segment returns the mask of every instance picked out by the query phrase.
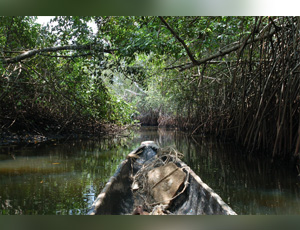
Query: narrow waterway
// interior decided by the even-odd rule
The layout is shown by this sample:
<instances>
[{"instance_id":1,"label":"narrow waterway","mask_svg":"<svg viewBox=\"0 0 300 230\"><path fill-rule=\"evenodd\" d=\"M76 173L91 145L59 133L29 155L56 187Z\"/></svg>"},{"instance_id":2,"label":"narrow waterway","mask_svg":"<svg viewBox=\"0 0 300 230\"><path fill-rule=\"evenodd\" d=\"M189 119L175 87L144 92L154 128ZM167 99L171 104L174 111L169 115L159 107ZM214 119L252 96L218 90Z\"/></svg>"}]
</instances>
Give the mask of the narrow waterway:
<instances>
[{"instance_id":1,"label":"narrow waterway","mask_svg":"<svg viewBox=\"0 0 300 230\"><path fill-rule=\"evenodd\" d=\"M172 130L158 129L154 127L141 127L140 131L133 131L129 137L93 140L71 141L63 141L19 148L12 146L0 146L0 214L5 215L34 214L45 215L85 215L107 181L114 173L120 163L128 153L140 145L143 140L155 140L161 147L173 145L184 154L184 161L200 176L202 180L217 192L222 198L227 203L239 214L290 214L300 214L300 185L294 172L281 163L244 156L241 150L231 144L196 136L190 137ZM15 160L8 152L14 150Z\"/></svg>"}]
</instances>

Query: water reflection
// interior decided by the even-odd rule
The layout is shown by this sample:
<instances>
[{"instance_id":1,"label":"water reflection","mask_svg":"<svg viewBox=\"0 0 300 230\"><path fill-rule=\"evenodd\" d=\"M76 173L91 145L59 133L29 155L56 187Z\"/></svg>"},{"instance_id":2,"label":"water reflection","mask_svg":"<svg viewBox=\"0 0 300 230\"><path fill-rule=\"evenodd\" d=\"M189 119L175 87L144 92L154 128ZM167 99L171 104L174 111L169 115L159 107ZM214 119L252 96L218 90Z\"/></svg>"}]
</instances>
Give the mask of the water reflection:
<instances>
[{"instance_id":1,"label":"water reflection","mask_svg":"<svg viewBox=\"0 0 300 230\"><path fill-rule=\"evenodd\" d=\"M5 214L43 214L70 215L85 214L108 179L114 172L129 150L128 143L131 139L113 138L107 139L58 143L22 148L15 152L15 159L2 157L0 161L0 213Z\"/></svg>"},{"instance_id":2,"label":"water reflection","mask_svg":"<svg viewBox=\"0 0 300 230\"><path fill-rule=\"evenodd\" d=\"M280 162L272 162L269 160L246 156L241 149L232 144L217 141L213 139L207 139L200 137L185 137L181 136L176 138L176 145L185 155L185 160L191 167L202 179L206 183L216 191L223 199L227 203L239 214L300 214L299 187L295 173Z\"/></svg>"},{"instance_id":3,"label":"water reflection","mask_svg":"<svg viewBox=\"0 0 300 230\"><path fill-rule=\"evenodd\" d=\"M13 147L15 160L7 154L5 148L0 149L0 214L39 214L62 215L81 215L86 214L93 202L104 186L107 181L114 173L120 163L130 151L139 146L142 141L149 140L154 140L162 147L172 145L179 149L185 156L183 160L200 176L202 180L215 190L238 214L300 214L299 186L297 183L295 173L283 165L260 159L245 157L242 151L231 144L201 137L190 137L179 132L151 127L142 127L141 130L133 132L131 136L123 138L110 138L94 140L71 141L18 148Z\"/></svg>"}]
</instances>

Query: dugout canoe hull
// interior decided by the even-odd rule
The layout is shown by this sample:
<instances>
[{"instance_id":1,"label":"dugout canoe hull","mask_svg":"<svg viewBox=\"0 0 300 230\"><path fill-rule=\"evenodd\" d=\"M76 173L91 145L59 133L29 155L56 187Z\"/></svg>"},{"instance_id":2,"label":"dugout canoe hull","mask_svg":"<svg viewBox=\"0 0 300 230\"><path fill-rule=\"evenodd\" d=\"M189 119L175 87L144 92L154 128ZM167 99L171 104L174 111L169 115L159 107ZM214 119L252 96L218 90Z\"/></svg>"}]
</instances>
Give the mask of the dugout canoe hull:
<instances>
[{"instance_id":1,"label":"dugout canoe hull","mask_svg":"<svg viewBox=\"0 0 300 230\"><path fill-rule=\"evenodd\" d=\"M177 163L178 167L189 169L189 174L188 185L184 192L178 196L175 200L173 200L168 209L172 214L179 215L236 215L236 213L222 200L220 196L213 191L210 187L201 180L199 176L195 174L193 170L189 168L190 167L180 160ZM91 215L125 215L132 214L134 210L134 198L131 186L133 181L131 175L133 171L137 171L139 169L132 168L132 162L130 158L128 158L122 162L113 176L109 180L99 195L94 202L88 214ZM145 162L154 156L159 148L154 143L152 141L142 142L140 147L130 153L129 156L138 152L142 152L143 158L139 159Z\"/></svg>"}]
</instances>

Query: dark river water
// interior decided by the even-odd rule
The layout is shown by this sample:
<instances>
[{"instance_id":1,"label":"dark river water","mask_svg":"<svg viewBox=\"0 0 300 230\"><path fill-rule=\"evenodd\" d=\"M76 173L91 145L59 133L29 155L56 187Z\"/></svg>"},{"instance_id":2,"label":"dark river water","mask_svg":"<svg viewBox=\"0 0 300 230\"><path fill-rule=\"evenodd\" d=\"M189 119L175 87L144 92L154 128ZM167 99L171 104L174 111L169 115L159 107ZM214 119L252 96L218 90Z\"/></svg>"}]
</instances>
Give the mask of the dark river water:
<instances>
[{"instance_id":1,"label":"dark river water","mask_svg":"<svg viewBox=\"0 0 300 230\"><path fill-rule=\"evenodd\" d=\"M93 202L109 179L114 173L121 161L123 161L128 153L140 145L141 141L150 140L156 141L162 147L173 145L184 154L184 161L238 214L287 215L300 215L300 184L297 180L296 173L281 162L277 163L252 157L245 157L240 149L231 144L196 136L190 137L172 130L158 129L154 127L143 127L139 130L132 132L129 137L111 138L97 140L67 141L56 142L24 147L11 146L9 151L7 146L0 147L0 214L5 215L35 214L42 215L83 215L87 213ZM14 149L15 160L7 153Z\"/></svg>"}]
</instances>

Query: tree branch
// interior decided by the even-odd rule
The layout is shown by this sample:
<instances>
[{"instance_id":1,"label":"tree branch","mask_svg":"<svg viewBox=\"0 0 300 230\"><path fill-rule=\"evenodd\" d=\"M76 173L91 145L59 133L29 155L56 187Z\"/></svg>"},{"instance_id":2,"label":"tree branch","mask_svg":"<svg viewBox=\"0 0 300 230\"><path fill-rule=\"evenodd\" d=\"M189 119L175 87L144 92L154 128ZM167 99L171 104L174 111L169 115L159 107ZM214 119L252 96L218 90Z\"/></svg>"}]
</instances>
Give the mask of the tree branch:
<instances>
[{"instance_id":1,"label":"tree branch","mask_svg":"<svg viewBox=\"0 0 300 230\"><path fill-rule=\"evenodd\" d=\"M94 45L95 44L88 44L84 45L71 45L63 46L51 47L39 49L35 49L24 52L21 54L15 57L2 60L2 63L5 64L16 63L28 58L33 57L34 55L46 52L55 52L65 50L91 50ZM106 53L111 53L116 50L113 50L102 49L100 50Z\"/></svg>"},{"instance_id":2,"label":"tree branch","mask_svg":"<svg viewBox=\"0 0 300 230\"><path fill-rule=\"evenodd\" d=\"M160 19L166 26L174 36L183 46L187 53L189 57L193 64L194 63L196 65L198 64L197 61L194 57L190 50L185 43L177 34L170 26L163 18L162 16L159 16Z\"/></svg>"},{"instance_id":3,"label":"tree branch","mask_svg":"<svg viewBox=\"0 0 300 230\"><path fill-rule=\"evenodd\" d=\"M74 58L87 56L91 56L93 54L91 53L85 53L87 54L75 55L56 55L42 54L39 55L49 57L56 58Z\"/></svg>"},{"instance_id":4,"label":"tree branch","mask_svg":"<svg viewBox=\"0 0 300 230\"><path fill-rule=\"evenodd\" d=\"M197 66L212 60L230 53L239 49L243 46L245 46L251 43L253 43L264 39L275 34L277 32L278 28L277 29L273 29L268 33L266 33L256 37L255 39L247 39L245 43L237 44L227 49L221 50L218 52L210 56L203 58L199 60L196 60L196 62L191 62L181 65L174 66L166 68L164 69L174 69L178 68L181 71Z\"/></svg>"}]
</instances>

